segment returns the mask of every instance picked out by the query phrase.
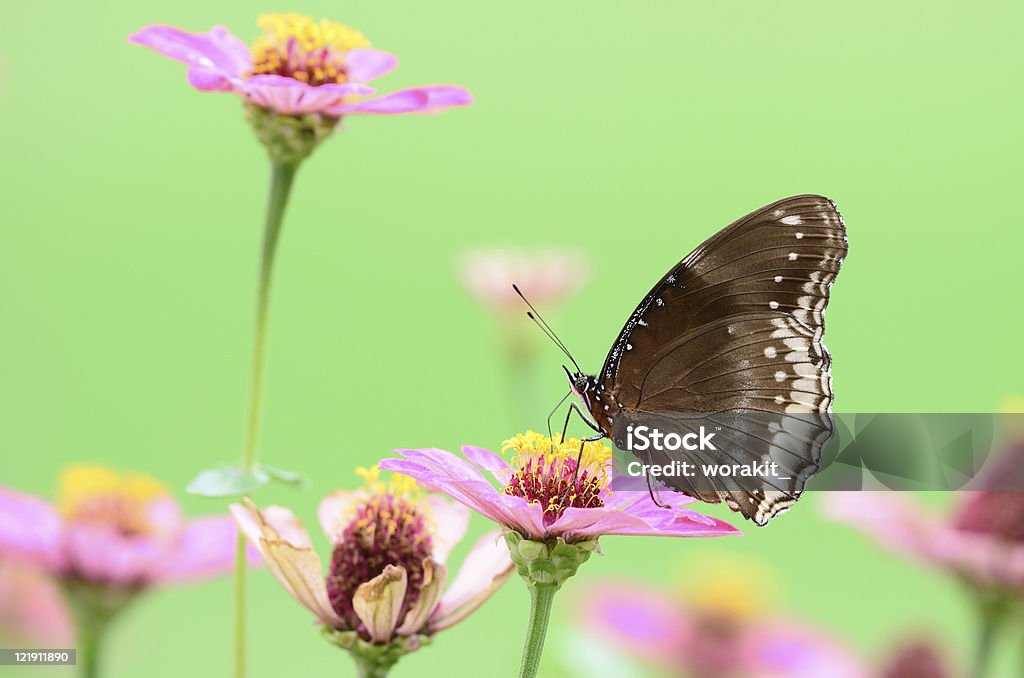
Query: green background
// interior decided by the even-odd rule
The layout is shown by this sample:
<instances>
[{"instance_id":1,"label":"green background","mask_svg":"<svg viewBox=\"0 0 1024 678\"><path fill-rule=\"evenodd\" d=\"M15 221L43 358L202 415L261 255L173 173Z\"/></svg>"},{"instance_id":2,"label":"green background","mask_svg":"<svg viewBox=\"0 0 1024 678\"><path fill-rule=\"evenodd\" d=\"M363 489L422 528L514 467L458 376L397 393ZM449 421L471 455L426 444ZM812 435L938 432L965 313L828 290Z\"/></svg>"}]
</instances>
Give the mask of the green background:
<instances>
[{"instance_id":1,"label":"green background","mask_svg":"<svg viewBox=\"0 0 1024 678\"><path fill-rule=\"evenodd\" d=\"M179 2L159 4L120 1L96 3L2 3L0 19L0 436L4 484L46 495L68 461L96 461L149 472L180 491L196 470L237 456L243 422L253 292L268 164L232 96L192 92L183 66L127 43L126 36L146 23L168 23L199 31L221 22L251 40L260 12L297 11L349 23L404 61L381 89L433 82L459 82L475 92L477 105L437 117L355 118L302 168L285 227L273 302L263 459L309 474L311 490L269 489L256 499L289 505L312 526L316 502L328 490L356 485L353 467L372 463L395 447L496 445L517 430L538 426L564 388L558 352L541 348L544 397L528 405L529 421L512 421L492 319L460 287L454 272L459 253L474 245L569 246L587 251L594 263L594 281L552 319L582 365L596 371L624 318L655 279L713 231L755 208L791 193L818 192L834 198L846 218L851 249L827 313L838 408L844 411L986 411L1022 387L1019 317L1021 232L1016 199L1022 174L1020 2L692 3L526 2ZM786 517L743 537L708 541L610 537L571 587L581 591L585 580L618 576L653 582L700 581L690 563L700 554L723 553L770 563L782 581L781 611L833 630L873 663L898 636L930 632L963 664L970 645L973 615L955 582L888 557L855 532L819 517L820 496L810 496ZM111 676L227 675L230 664L230 584L224 581L154 593L123 616L109 656ZM525 589L515 579L473 617L399 665L400 675L513 674L529 608ZM254 676L351 674L349 659L321 640L310 618L266 573L252 575L250 654ZM545 673L563 673L574 624L570 594L557 603ZM1019 635L999 647L1002 671L1012 675ZM218 512L224 502L184 498L189 513Z\"/></svg>"}]
</instances>

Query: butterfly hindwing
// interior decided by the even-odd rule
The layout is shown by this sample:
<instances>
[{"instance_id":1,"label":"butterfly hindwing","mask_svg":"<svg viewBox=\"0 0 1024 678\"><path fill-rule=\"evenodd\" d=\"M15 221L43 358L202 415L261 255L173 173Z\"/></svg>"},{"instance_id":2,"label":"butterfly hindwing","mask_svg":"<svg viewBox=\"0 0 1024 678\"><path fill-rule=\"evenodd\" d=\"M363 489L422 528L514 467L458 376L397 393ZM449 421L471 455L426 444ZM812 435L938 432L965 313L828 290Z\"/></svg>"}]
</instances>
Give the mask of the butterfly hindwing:
<instances>
[{"instance_id":1,"label":"butterfly hindwing","mask_svg":"<svg viewBox=\"0 0 1024 678\"><path fill-rule=\"evenodd\" d=\"M696 422L719 425L717 451L659 453L665 459L640 460L658 463L680 458L691 463L729 464L778 463L779 477L769 479L750 476L667 479L669 487L706 501L723 501L761 525L796 501L816 469L821 450L831 434L831 360L823 342L825 310L832 285L847 250L844 224L832 201L820 196L806 195L785 199L751 213L713 236L680 262L653 288L630 317L615 343L597 380L598 392L591 411L597 418L614 403L610 436L622 448L627 426L645 425L666 432L687 433Z\"/></svg>"}]
</instances>

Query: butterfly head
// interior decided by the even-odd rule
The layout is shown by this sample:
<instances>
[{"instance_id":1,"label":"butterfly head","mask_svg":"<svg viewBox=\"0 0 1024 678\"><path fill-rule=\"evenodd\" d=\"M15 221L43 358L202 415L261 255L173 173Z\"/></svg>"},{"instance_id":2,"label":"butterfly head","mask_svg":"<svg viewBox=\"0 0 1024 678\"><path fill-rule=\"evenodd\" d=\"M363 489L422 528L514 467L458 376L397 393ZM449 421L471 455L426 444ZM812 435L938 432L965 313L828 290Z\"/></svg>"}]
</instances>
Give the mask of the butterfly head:
<instances>
[{"instance_id":1,"label":"butterfly head","mask_svg":"<svg viewBox=\"0 0 1024 678\"><path fill-rule=\"evenodd\" d=\"M589 408L592 399L593 399L596 388L596 379L579 371L572 372L564 365L562 365L568 379L572 392Z\"/></svg>"}]
</instances>

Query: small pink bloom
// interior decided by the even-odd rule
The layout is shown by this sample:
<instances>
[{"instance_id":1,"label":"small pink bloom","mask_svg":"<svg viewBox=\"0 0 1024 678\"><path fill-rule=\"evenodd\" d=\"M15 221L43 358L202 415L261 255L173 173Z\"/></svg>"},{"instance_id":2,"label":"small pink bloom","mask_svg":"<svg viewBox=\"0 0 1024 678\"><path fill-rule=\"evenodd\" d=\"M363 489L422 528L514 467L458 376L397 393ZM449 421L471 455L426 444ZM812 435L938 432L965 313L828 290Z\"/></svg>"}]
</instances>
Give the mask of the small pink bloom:
<instances>
[{"instance_id":1,"label":"small pink bloom","mask_svg":"<svg viewBox=\"0 0 1024 678\"><path fill-rule=\"evenodd\" d=\"M234 562L236 530L229 516L182 520L177 504L161 485L151 478L136 474L121 475L105 468L93 466L74 466L61 475L60 497L56 506L38 497L0 487L0 556L22 561L64 580L137 588L163 583L209 577L229 570Z\"/></svg>"},{"instance_id":2,"label":"small pink bloom","mask_svg":"<svg viewBox=\"0 0 1024 678\"><path fill-rule=\"evenodd\" d=\"M53 578L36 568L8 558L0 558L0 641L5 640L42 647L67 647L73 637L71 618L60 591Z\"/></svg>"},{"instance_id":3,"label":"small pink bloom","mask_svg":"<svg viewBox=\"0 0 1024 678\"><path fill-rule=\"evenodd\" d=\"M582 288L590 279L588 261L581 253L569 251L543 250L532 252L521 250L478 250L466 254L461 263L460 276L464 285L484 307L493 310L522 312L523 302L513 290L513 283L517 284L531 302L539 306L551 306L565 301Z\"/></svg>"},{"instance_id":4,"label":"small pink bloom","mask_svg":"<svg viewBox=\"0 0 1024 678\"><path fill-rule=\"evenodd\" d=\"M466 89L453 85L426 85L366 99L376 91L366 84L388 73L398 66L398 58L388 53L373 49L362 34L346 26L323 20L319 22L298 14L269 14L260 17L259 23L265 32L251 48L220 25L204 33L192 33L171 26L157 25L147 26L129 37L130 42L147 47L189 66L188 78L193 87L201 91L231 92L260 107L289 115L320 113L334 118L351 115L386 115L412 113L430 113L471 104L472 96Z\"/></svg>"},{"instance_id":5,"label":"small pink bloom","mask_svg":"<svg viewBox=\"0 0 1024 678\"><path fill-rule=\"evenodd\" d=\"M864 678L867 674L843 647L812 628L780 618L760 617L751 618L736 614L727 607L717 610L704 606L688 607L668 599L663 591L651 590L637 585L606 584L592 586L585 594L580 617L583 624L603 641L614 643L638 658L655 663L672 675L717 678L740 676L749 678Z\"/></svg>"},{"instance_id":6,"label":"small pink bloom","mask_svg":"<svg viewBox=\"0 0 1024 678\"><path fill-rule=\"evenodd\" d=\"M423 497L410 479L396 476L385 486L374 469L366 473L370 490L354 492L338 491L324 498L319 507L320 523L332 545L331 563L325 576L321 559L311 547L308 533L289 510L274 505L261 510L247 500L230 508L237 522L282 586L326 627L336 632L355 632L363 640L378 645L429 635L455 624L480 606L511 574L512 566L507 549L496 531L484 535L475 543L451 585L447 586L447 556L464 535L470 518L467 509L435 495Z\"/></svg>"},{"instance_id":7,"label":"small pink bloom","mask_svg":"<svg viewBox=\"0 0 1024 678\"><path fill-rule=\"evenodd\" d=\"M515 451L514 466L500 456L483 448L468 446L461 448L464 458L440 449L411 449L395 450L404 458L382 460L380 468L404 474L440 491L504 527L532 540L547 540L560 537L567 542L578 542L606 535L640 535L682 537L711 537L740 533L737 529L724 522L683 507L694 500L681 496L673 496L671 509L657 506L646 493L634 492L611 493L607 487L612 462L608 448L600 443L586 443L578 473L576 463L580 440L558 441L529 431L505 442L504 449ZM481 472L486 470L492 481Z\"/></svg>"},{"instance_id":8,"label":"small pink bloom","mask_svg":"<svg viewBox=\"0 0 1024 678\"><path fill-rule=\"evenodd\" d=\"M886 548L929 566L948 571L976 585L1024 594L1024 493L999 489L964 492L958 508L949 516L926 510L899 493L887 492L841 492L829 496L825 511L834 519L854 526L871 535ZM1024 441L1016 440L979 480L979 487L1024 487Z\"/></svg>"}]
</instances>

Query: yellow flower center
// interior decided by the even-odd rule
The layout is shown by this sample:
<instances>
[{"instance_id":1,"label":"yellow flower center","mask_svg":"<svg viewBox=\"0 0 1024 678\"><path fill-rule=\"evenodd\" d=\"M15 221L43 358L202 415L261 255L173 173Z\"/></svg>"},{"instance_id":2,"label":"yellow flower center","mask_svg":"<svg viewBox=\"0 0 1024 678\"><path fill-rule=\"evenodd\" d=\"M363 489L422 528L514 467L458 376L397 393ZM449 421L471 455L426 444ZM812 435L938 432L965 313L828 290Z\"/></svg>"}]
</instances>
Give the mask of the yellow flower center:
<instances>
[{"instance_id":1,"label":"yellow flower center","mask_svg":"<svg viewBox=\"0 0 1024 678\"><path fill-rule=\"evenodd\" d=\"M151 501L170 496L163 485L149 476L133 473L121 474L101 466L80 465L68 468L60 475L58 503L61 512L69 521L110 526L128 536L155 532L157 528L153 523L148 509Z\"/></svg>"},{"instance_id":2,"label":"yellow flower center","mask_svg":"<svg viewBox=\"0 0 1024 678\"><path fill-rule=\"evenodd\" d=\"M359 31L343 25L323 19L318 22L307 16L293 13L261 15L257 23L264 31L264 35L258 38L252 46L253 68L251 75L270 74L289 77L314 86L346 82L347 78L344 64L346 54L352 49L369 47L370 43Z\"/></svg>"},{"instance_id":3,"label":"yellow flower center","mask_svg":"<svg viewBox=\"0 0 1024 678\"><path fill-rule=\"evenodd\" d=\"M545 524L550 524L559 518L567 508L594 508L603 506L602 494L608 486L608 463L611 458L610 448L600 442L588 442L581 445L580 439L572 438L562 440L560 435L548 437L529 430L503 442L502 453L513 451L511 462L515 469L512 477L504 489L505 493L539 503L543 507Z\"/></svg>"},{"instance_id":4,"label":"yellow flower center","mask_svg":"<svg viewBox=\"0 0 1024 678\"><path fill-rule=\"evenodd\" d=\"M681 593L682 598L699 616L727 620L736 624L745 623L762 616L777 597L778 583L771 571L756 561L737 559L719 554L698 557L688 570L699 573L698 577L685 581Z\"/></svg>"}]
</instances>

